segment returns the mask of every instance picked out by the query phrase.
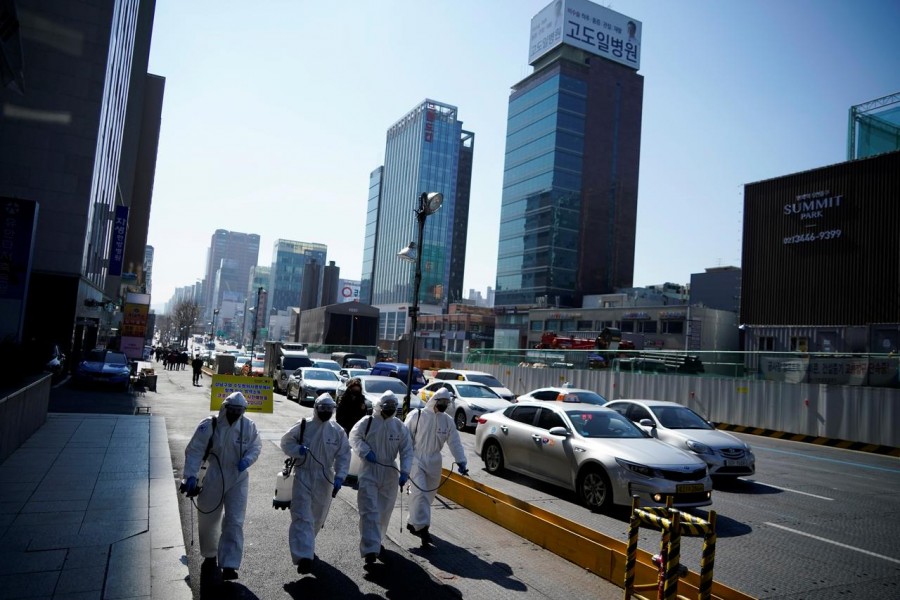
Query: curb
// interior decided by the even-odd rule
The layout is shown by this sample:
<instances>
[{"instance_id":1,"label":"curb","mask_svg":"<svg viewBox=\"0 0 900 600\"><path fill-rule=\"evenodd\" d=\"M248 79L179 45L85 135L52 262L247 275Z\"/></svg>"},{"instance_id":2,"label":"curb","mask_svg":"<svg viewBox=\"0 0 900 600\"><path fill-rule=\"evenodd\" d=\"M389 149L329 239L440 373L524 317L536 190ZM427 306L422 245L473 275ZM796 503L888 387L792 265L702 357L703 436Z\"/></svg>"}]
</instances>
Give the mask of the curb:
<instances>
[{"instance_id":1,"label":"curb","mask_svg":"<svg viewBox=\"0 0 900 600\"><path fill-rule=\"evenodd\" d=\"M895 457L900 457L900 448L889 446L850 441L834 438L797 434L762 428L734 425L723 423L715 423L717 429L793 441L864 452Z\"/></svg>"}]
</instances>

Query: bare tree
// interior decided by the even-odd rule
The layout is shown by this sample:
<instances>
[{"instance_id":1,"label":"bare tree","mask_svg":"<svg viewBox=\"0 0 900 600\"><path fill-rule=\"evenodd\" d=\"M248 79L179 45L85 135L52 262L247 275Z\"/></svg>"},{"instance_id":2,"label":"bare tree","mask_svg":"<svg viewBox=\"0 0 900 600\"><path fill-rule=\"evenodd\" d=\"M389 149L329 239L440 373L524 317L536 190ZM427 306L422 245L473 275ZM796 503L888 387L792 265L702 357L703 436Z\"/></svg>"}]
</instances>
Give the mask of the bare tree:
<instances>
[{"instance_id":1,"label":"bare tree","mask_svg":"<svg viewBox=\"0 0 900 600\"><path fill-rule=\"evenodd\" d=\"M200 316L201 310L199 304L192 299L180 301L174 308L171 318L171 324L175 329L177 338L182 346L186 346L188 337L192 328Z\"/></svg>"}]
</instances>

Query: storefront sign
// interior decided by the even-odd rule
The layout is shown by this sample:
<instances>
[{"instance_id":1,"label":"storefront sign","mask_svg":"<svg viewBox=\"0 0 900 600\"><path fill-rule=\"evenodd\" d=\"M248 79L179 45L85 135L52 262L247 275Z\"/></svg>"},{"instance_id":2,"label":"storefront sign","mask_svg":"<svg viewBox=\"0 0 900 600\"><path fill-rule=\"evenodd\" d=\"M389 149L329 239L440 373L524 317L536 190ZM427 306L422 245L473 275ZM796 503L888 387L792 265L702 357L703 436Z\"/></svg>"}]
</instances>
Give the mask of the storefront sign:
<instances>
[{"instance_id":1,"label":"storefront sign","mask_svg":"<svg viewBox=\"0 0 900 600\"><path fill-rule=\"evenodd\" d=\"M128 207L117 205L115 208L115 215L112 234L108 273L112 276L120 276L122 272L128 219Z\"/></svg>"}]
</instances>

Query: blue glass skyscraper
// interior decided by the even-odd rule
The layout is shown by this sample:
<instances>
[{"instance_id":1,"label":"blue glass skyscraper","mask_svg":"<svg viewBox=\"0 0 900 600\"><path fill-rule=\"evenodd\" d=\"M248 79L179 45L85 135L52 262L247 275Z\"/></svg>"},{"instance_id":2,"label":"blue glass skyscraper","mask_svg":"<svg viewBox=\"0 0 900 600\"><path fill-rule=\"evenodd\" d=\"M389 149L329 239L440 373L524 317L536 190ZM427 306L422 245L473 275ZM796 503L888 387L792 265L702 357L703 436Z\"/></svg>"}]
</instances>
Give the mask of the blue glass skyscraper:
<instances>
[{"instance_id":1,"label":"blue glass skyscraper","mask_svg":"<svg viewBox=\"0 0 900 600\"><path fill-rule=\"evenodd\" d=\"M424 236L420 304L444 307L447 299L461 298L464 269L474 134L462 129L462 122L458 120L456 107L427 99L388 129L384 167L371 174L366 239L361 292L371 291L371 304L382 307L383 318L382 339L395 339L396 332L402 332L403 319L389 316L391 309L387 305L405 305L412 302L414 271L409 264L398 259L397 252L416 239L416 220L414 211L422 192L440 192L445 197L441 208L427 219ZM370 239L373 228L375 232L374 239ZM389 321L392 327L383 327Z\"/></svg>"},{"instance_id":2,"label":"blue glass skyscraper","mask_svg":"<svg viewBox=\"0 0 900 600\"><path fill-rule=\"evenodd\" d=\"M500 222L495 305L527 305L579 306L583 295L607 293L632 285L636 220L643 89L643 77L636 72L639 56L639 22L584 0L551 3L532 22L532 74L514 86L509 101L504 176Z\"/></svg>"}]
</instances>

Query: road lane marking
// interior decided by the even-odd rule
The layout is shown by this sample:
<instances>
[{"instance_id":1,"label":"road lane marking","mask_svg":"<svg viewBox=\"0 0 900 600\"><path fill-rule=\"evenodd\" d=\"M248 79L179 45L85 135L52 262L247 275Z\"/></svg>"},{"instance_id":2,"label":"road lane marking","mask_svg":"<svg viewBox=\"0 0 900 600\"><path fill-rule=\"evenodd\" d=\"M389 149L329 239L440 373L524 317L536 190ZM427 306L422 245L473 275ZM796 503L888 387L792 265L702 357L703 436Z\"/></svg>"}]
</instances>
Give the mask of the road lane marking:
<instances>
[{"instance_id":1,"label":"road lane marking","mask_svg":"<svg viewBox=\"0 0 900 600\"><path fill-rule=\"evenodd\" d=\"M846 465L862 468L900 474L900 469L891 468L865 464L857 462L847 461L815 456L799 452L778 450L770 448L754 445L753 452L763 451L784 454L801 457L807 459Z\"/></svg>"},{"instance_id":2,"label":"road lane marking","mask_svg":"<svg viewBox=\"0 0 900 600\"><path fill-rule=\"evenodd\" d=\"M816 498L831 501L835 500L833 498L827 497L792 489L779 486L767 483L764 483L753 480L749 480L762 485L784 491L808 496Z\"/></svg>"},{"instance_id":3,"label":"road lane marking","mask_svg":"<svg viewBox=\"0 0 900 600\"><path fill-rule=\"evenodd\" d=\"M764 524L787 531L840 547L858 552L894 563L900 564L900 559L893 558L856 547L804 532L789 528L784 526L769 522L765 522Z\"/></svg>"}]
</instances>

